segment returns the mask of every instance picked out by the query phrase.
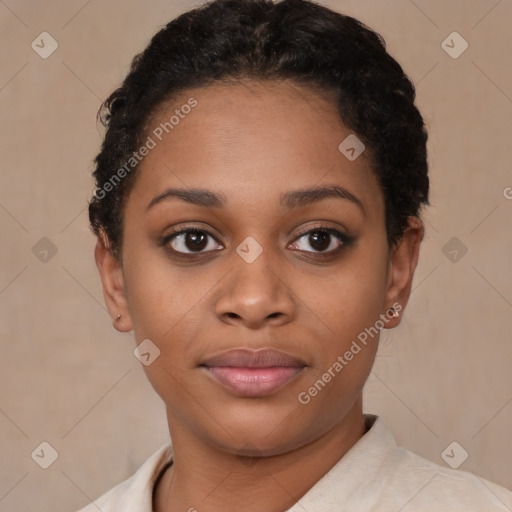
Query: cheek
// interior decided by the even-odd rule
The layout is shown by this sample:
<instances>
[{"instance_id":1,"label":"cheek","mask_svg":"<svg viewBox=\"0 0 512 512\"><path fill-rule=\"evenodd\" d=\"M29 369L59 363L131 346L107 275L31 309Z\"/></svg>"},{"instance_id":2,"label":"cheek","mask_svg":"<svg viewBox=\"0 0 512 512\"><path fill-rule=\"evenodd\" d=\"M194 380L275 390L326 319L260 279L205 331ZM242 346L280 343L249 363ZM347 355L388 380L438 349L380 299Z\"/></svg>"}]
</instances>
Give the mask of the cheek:
<instances>
[{"instance_id":1,"label":"cheek","mask_svg":"<svg viewBox=\"0 0 512 512\"><path fill-rule=\"evenodd\" d=\"M371 369L377 349L380 331L374 327L380 317L382 300L376 281L379 277L365 274L366 281L349 276L337 275L327 282L310 286L303 317L310 316L308 328L316 339L319 347L314 353L314 366L310 380L311 384L321 378L327 384L323 399L336 400L342 395L349 396L363 385Z\"/></svg>"},{"instance_id":2,"label":"cheek","mask_svg":"<svg viewBox=\"0 0 512 512\"><path fill-rule=\"evenodd\" d=\"M130 260L125 263L125 277L127 298L136 338L147 338L164 339L178 326L183 329L187 315L192 314L209 288L207 279L195 280L191 269L175 267L158 253L164 249L141 250L131 249Z\"/></svg>"},{"instance_id":3,"label":"cheek","mask_svg":"<svg viewBox=\"0 0 512 512\"><path fill-rule=\"evenodd\" d=\"M316 323L326 335L326 342L331 345L343 344L350 341L366 328L375 324L383 310L387 280L386 270L387 260L384 252L380 251L375 247L356 250L329 271L329 275L319 275L313 276L308 273L304 273L295 279L294 290L305 306L304 311L310 317L310 321Z\"/></svg>"},{"instance_id":4,"label":"cheek","mask_svg":"<svg viewBox=\"0 0 512 512\"><path fill-rule=\"evenodd\" d=\"M133 247L130 260L126 265L125 277L129 309L137 344L146 339L151 340L159 349L160 355L152 364L144 367L148 378L159 394L168 393L170 389L178 387L187 371L197 366L199 356L208 350L208 333L204 326L211 321L211 294L215 291L219 281L219 271L195 270L191 267L180 267L171 264L155 250L138 252Z\"/></svg>"},{"instance_id":5,"label":"cheek","mask_svg":"<svg viewBox=\"0 0 512 512\"><path fill-rule=\"evenodd\" d=\"M377 322L383 312L383 301L386 285L385 266L382 262L382 253L375 251L368 258L362 254L356 255L338 268L328 280L306 280L302 290L309 310L315 314L311 316L318 339L319 347L315 352L315 363L298 396L298 402L304 413L313 416L322 415L325 423L333 423L339 420L340 411L347 411L360 394L371 371L377 351L380 332Z\"/></svg>"}]
</instances>

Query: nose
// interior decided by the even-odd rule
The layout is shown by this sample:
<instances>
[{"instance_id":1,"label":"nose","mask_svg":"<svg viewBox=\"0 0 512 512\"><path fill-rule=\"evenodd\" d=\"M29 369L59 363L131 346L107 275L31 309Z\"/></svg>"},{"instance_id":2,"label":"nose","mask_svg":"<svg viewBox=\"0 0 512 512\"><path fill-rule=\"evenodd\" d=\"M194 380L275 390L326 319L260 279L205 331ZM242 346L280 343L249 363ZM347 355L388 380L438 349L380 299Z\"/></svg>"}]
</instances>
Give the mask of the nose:
<instances>
[{"instance_id":1,"label":"nose","mask_svg":"<svg viewBox=\"0 0 512 512\"><path fill-rule=\"evenodd\" d=\"M235 260L233 270L229 272L216 302L216 314L222 322L233 325L242 325L251 329L256 329L269 326L275 326L288 323L292 320L295 314L296 306L290 284L277 268L277 262L272 263L264 250L258 258L250 263L246 262L237 254L232 255Z\"/></svg>"}]
</instances>

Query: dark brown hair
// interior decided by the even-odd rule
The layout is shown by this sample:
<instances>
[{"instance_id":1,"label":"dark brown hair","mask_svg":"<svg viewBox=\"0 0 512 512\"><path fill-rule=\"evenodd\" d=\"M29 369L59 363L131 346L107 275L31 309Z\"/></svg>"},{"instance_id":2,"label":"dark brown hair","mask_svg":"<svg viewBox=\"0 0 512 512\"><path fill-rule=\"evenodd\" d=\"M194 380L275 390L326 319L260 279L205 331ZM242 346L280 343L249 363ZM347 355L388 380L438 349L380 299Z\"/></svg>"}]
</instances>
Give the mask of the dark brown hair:
<instances>
[{"instance_id":1,"label":"dark brown hair","mask_svg":"<svg viewBox=\"0 0 512 512\"><path fill-rule=\"evenodd\" d=\"M429 181L426 148L427 135L422 117L415 105L415 89L399 64L387 53L383 39L356 19L333 11L309 0L213 0L178 17L169 23L154 36L145 50L134 58L129 73L122 84L103 104L99 116L107 129L101 149L95 160L96 167L94 173L97 189L89 204L90 223L95 234L105 231L114 254L118 254L122 241L124 203L136 173L136 166L113 184L112 178L126 163L140 146L148 118L166 101L177 93L193 87L205 87L214 82L229 79L288 80L336 93L341 120L366 145L372 158L372 167L381 187L385 201L388 245L396 243L403 233L409 216L419 216L422 203L428 204Z\"/></svg>"}]
</instances>

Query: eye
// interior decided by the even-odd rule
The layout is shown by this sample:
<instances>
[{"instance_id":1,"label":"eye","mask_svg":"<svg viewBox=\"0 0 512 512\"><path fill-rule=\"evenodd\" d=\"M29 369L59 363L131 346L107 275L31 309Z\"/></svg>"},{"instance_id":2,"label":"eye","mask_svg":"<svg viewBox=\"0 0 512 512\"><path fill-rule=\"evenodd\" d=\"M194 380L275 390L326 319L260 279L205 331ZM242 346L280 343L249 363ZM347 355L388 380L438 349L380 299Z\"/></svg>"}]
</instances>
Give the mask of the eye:
<instances>
[{"instance_id":1,"label":"eye","mask_svg":"<svg viewBox=\"0 0 512 512\"><path fill-rule=\"evenodd\" d=\"M327 253L332 254L338 251L343 246L349 245L351 238L335 229L327 227L315 227L303 233L293 242L292 247L302 251L317 253ZM313 249L313 250L308 249L308 246Z\"/></svg>"},{"instance_id":2,"label":"eye","mask_svg":"<svg viewBox=\"0 0 512 512\"><path fill-rule=\"evenodd\" d=\"M179 225L175 231L167 235L161 240L160 245L165 247L167 251L177 256L190 257L197 255L214 252L224 248L209 231L201 228L193 227L184 228ZM312 253L321 256L332 256L339 252L342 248L351 244L354 238L339 231L333 228L322 226L316 226L301 233L288 247L299 251Z\"/></svg>"},{"instance_id":3,"label":"eye","mask_svg":"<svg viewBox=\"0 0 512 512\"><path fill-rule=\"evenodd\" d=\"M170 246L171 250L177 253L184 254L189 254L209 252L216 250L223 249L216 241L212 234L205 230L196 228L189 228L167 235L163 240L163 245Z\"/></svg>"}]
</instances>

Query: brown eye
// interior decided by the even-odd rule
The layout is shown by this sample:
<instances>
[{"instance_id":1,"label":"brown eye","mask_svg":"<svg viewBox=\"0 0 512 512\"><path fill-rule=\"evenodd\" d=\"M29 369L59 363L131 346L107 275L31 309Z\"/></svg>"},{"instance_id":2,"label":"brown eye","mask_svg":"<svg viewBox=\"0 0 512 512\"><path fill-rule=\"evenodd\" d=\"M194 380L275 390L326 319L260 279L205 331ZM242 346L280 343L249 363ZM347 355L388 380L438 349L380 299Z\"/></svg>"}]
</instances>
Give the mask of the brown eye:
<instances>
[{"instance_id":1,"label":"brown eye","mask_svg":"<svg viewBox=\"0 0 512 512\"><path fill-rule=\"evenodd\" d=\"M178 253L188 254L210 252L213 250L220 250L217 248L223 248L216 241L211 234L206 231L197 229L186 229L170 235L165 239L165 244L171 247L171 250Z\"/></svg>"},{"instance_id":2,"label":"brown eye","mask_svg":"<svg viewBox=\"0 0 512 512\"><path fill-rule=\"evenodd\" d=\"M300 235L293 243L293 247L301 251L324 253L334 253L341 247L348 244L350 240L348 237L336 230L331 228L314 228Z\"/></svg>"}]
</instances>

